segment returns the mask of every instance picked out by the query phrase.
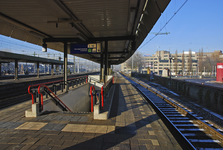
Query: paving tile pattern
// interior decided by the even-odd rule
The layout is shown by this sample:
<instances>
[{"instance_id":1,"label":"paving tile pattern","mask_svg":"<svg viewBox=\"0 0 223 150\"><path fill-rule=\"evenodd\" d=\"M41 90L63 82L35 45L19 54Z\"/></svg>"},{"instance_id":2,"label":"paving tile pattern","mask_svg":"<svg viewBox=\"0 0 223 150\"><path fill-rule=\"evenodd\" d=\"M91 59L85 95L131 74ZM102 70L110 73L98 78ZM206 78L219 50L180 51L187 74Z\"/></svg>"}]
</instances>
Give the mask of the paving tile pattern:
<instances>
[{"instance_id":1,"label":"paving tile pattern","mask_svg":"<svg viewBox=\"0 0 223 150\"><path fill-rule=\"evenodd\" d=\"M83 150L87 149L92 150L114 149L120 150L127 149L125 150L160 149L170 149L172 150L177 149L182 149L170 132L152 108L130 83L121 76L116 74L115 77L115 94L112 105L112 109L109 120L104 121L94 120L91 113L83 114L69 114L58 112L56 112L45 114L36 118L24 118L24 111L30 108L31 102L25 102L6 109L0 110L0 149L11 149L30 150L34 149L41 150L50 149L54 150L67 149Z\"/></svg>"}]
</instances>

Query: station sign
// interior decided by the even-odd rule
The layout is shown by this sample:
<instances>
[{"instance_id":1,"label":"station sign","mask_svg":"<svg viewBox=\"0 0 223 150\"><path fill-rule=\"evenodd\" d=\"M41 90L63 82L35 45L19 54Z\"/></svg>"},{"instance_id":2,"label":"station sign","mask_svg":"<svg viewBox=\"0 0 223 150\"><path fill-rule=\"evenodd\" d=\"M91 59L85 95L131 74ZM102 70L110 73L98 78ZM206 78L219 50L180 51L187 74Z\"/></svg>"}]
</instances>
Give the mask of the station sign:
<instances>
[{"instance_id":1,"label":"station sign","mask_svg":"<svg viewBox=\"0 0 223 150\"><path fill-rule=\"evenodd\" d=\"M71 44L70 47L70 54L100 54L101 52L101 43L90 43L88 44Z\"/></svg>"}]
</instances>

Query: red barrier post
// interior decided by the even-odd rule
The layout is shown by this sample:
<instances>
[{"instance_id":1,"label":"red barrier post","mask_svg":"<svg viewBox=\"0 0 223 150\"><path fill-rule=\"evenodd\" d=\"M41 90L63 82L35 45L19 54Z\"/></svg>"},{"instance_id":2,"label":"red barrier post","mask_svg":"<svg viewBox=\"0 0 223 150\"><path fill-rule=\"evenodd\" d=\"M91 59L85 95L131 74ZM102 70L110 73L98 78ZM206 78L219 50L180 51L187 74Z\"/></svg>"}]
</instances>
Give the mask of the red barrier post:
<instances>
[{"instance_id":1,"label":"red barrier post","mask_svg":"<svg viewBox=\"0 0 223 150\"><path fill-rule=\"evenodd\" d=\"M94 91L95 89L95 87L93 86L90 87L91 100L91 112L93 112L93 107L94 105L93 100L92 87Z\"/></svg>"},{"instance_id":2,"label":"red barrier post","mask_svg":"<svg viewBox=\"0 0 223 150\"><path fill-rule=\"evenodd\" d=\"M90 88L91 100L91 112L93 112L93 100L92 89L92 85Z\"/></svg>"},{"instance_id":3,"label":"red barrier post","mask_svg":"<svg viewBox=\"0 0 223 150\"><path fill-rule=\"evenodd\" d=\"M112 84L114 84L114 77L113 75Z\"/></svg>"},{"instance_id":4,"label":"red barrier post","mask_svg":"<svg viewBox=\"0 0 223 150\"><path fill-rule=\"evenodd\" d=\"M38 92L41 96L41 110L43 110L43 95L40 91L41 84L38 88Z\"/></svg>"},{"instance_id":5,"label":"red barrier post","mask_svg":"<svg viewBox=\"0 0 223 150\"><path fill-rule=\"evenodd\" d=\"M88 76L86 76L86 84L88 81Z\"/></svg>"},{"instance_id":6,"label":"red barrier post","mask_svg":"<svg viewBox=\"0 0 223 150\"><path fill-rule=\"evenodd\" d=\"M101 88L101 99L102 97L101 101L102 111L104 108L104 100L103 89L103 85Z\"/></svg>"},{"instance_id":7,"label":"red barrier post","mask_svg":"<svg viewBox=\"0 0 223 150\"><path fill-rule=\"evenodd\" d=\"M32 94L30 90L31 86L29 86L28 89L28 93L31 94L32 98L32 104L34 104L34 99L33 92Z\"/></svg>"}]
</instances>

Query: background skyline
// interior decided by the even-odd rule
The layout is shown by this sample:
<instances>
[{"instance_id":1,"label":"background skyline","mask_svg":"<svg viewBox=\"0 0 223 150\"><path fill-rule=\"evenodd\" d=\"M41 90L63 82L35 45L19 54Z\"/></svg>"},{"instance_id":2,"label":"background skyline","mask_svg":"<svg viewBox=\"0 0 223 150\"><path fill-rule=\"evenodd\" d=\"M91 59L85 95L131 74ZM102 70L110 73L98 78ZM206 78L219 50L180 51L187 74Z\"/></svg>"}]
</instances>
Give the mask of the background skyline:
<instances>
[{"instance_id":1,"label":"background skyline","mask_svg":"<svg viewBox=\"0 0 223 150\"><path fill-rule=\"evenodd\" d=\"M171 32L167 35L158 35L153 39L149 43L148 41L156 35L152 34L149 34L141 45L137 50L143 54L148 54L152 55L158 50L166 50L173 54L174 54L177 49L178 53L182 53L183 49L185 51L191 50L197 52L203 47L203 52L212 52L215 50L223 50L222 38L223 32L222 27L223 21L222 17L223 13L220 8L223 6L223 0L184 0L172 0L151 31L152 32L159 32L161 28L165 25L172 16L176 13L176 14L165 27L161 32ZM32 44L14 39L1 35L0 36L0 50L7 49L11 52L16 53L26 54L33 55L35 51L35 53L40 54L40 58L47 54L41 51L43 47ZM63 53L49 49L47 53L48 53L53 57L63 56ZM185 5L177 13L177 11L185 2ZM72 57L71 55L68 57Z\"/></svg>"}]
</instances>

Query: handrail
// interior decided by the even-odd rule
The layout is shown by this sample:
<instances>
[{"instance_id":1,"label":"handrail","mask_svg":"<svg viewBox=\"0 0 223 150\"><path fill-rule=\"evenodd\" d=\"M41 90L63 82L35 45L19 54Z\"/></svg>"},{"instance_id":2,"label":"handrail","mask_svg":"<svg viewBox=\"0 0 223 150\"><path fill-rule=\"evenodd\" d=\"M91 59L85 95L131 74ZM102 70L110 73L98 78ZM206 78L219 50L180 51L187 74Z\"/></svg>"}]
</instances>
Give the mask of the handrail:
<instances>
[{"instance_id":1,"label":"handrail","mask_svg":"<svg viewBox=\"0 0 223 150\"><path fill-rule=\"evenodd\" d=\"M32 104L34 104L34 97L33 93L30 92L30 88L31 88L29 85L28 89L28 93L31 94L32 98Z\"/></svg>"},{"instance_id":2,"label":"handrail","mask_svg":"<svg viewBox=\"0 0 223 150\"><path fill-rule=\"evenodd\" d=\"M92 87L94 91L95 89L96 88L92 85L90 88L91 101L91 112L93 112L93 100Z\"/></svg>"},{"instance_id":3,"label":"handrail","mask_svg":"<svg viewBox=\"0 0 223 150\"><path fill-rule=\"evenodd\" d=\"M34 96L32 92L31 91L31 87L36 87L44 84L44 85L57 83L65 81L63 80L58 80L56 81L49 82L43 83L42 83L31 85L28 87L28 92L32 97L32 104L34 104ZM86 77L86 84L88 81L88 76L78 76L80 77L76 77L68 79L68 81L80 78Z\"/></svg>"},{"instance_id":4,"label":"handrail","mask_svg":"<svg viewBox=\"0 0 223 150\"><path fill-rule=\"evenodd\" d=\"M104 107L104 86L106 86L108 82L110 82L112 79L112 84L114 84L114 76L106 82L101 88L101 106L103 111Z\"/></svg>"},{"instance_id":5,"label":"handrail","mask_svg":"<svg viewBox=\"0 0 223 150\"><path fill-rule=\"evenodd\" d=\"M59 102L61 103L65 106L63 107L67 107L65 108L68 109L71 113L72 111L58 98L45 84L43 84L38 87L38 92L41 96L41 108L43 111L43 96L41 92L40 93L40 88L43 87L44 87L52 94L53 94L54 97L58 99L57 100L61 101Z\"/></svg>"},{"instance_id":6,"label":"handrail","mask_svg":"<svg viewBox=\"0 0 223 150\"><path fill-rule=\"evenodd\" d=\"M40 94L41 98L41 110L43 110L43 95L40 91L40 87L42 86L39 86L38 89L38 93Z\"/></svg>"}]
</instances>

